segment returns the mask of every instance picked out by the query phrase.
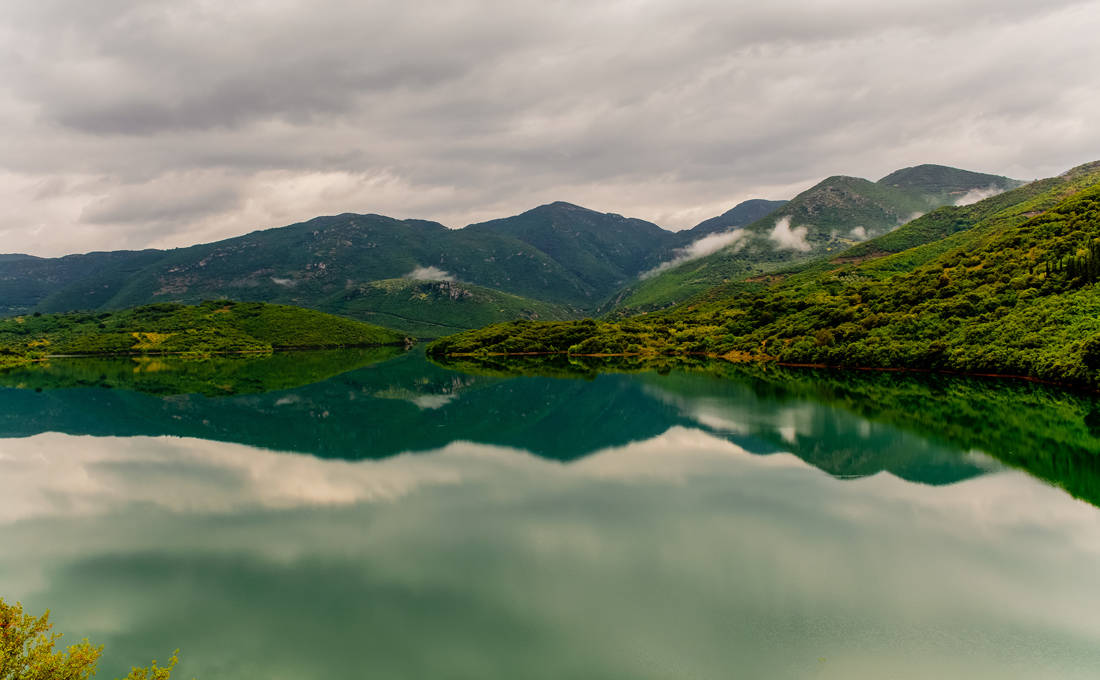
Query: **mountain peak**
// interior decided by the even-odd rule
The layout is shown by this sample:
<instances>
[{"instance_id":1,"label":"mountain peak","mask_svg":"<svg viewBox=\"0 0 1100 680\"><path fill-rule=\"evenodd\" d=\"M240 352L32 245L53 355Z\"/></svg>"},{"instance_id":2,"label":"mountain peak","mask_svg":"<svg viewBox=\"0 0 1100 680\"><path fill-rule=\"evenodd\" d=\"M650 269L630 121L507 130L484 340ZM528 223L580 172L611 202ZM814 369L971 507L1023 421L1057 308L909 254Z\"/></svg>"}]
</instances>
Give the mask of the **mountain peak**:
<instances>
[{"instance_id":1,"label":"mountain peak","mask_svg":"<svg viewBox=\"0 0 1100 680\"><path fill-rule=\"evenodd\" d=\"M553 202L542 204L521 213L521 215L551 213L578 213L599 215L603 213L575 204L564 201L553 201Z\"/></svg>"},{"instance_id":2,"label":"mountain peak","mask_svg":"<svg viewBox=\"0 0 1100 680\"><path fill-rule=\"evenodd\" d=\"M936 195L957 194L976 189L983 189L992 187L1005 190L1021 185L1023 182L1003 176L981 173L935 164L923 164L897 170L879 180L878 184L896 188Z\"/></svg>"}]
</instances>

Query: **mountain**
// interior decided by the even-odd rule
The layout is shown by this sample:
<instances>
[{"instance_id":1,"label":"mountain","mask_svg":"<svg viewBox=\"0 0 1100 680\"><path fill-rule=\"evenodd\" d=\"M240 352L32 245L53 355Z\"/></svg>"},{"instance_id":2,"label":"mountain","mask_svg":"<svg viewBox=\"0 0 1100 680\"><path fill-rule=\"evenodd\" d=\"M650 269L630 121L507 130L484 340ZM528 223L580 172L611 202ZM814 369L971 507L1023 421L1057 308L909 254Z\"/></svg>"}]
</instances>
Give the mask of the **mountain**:
<instances>
[{"instance_id":1,"label":"mountain","mask_svg":"<svg viewBox=\"0 0 1100 680\"><path fill-rule=\"evenodd\" d=\"M557 202L510 218L453 230L434 222L354 214L319 217L305 222L205 244L170 250L123 251L45 258L16 255L0 257L0 315L78 310L109 310L167 301L191 303L223 298L294 305L388 323L405 331L436 334L508 318L575 318L595 306L654 259L651 253L676 239L674 234L647 222L600 213ZM400 278L454 282L443 298L423 290L414 293L394 282Z\"/></svg>"},{"instance_id":2,"label":"mountain","mask_svg":"<svg viewBox=\"0 0 1100 680\"><path fill-rule=\"evenodd\" d=\"M692 228L677 233L683 242L688 242L707 235L727 231L733 228L745 226L763 218L786 204L787 200L779 200L751 199L738 204L723 214L703 221Z\"/></svg>"},{"instance_id":3,"label":"mountain","mask_svg":"<svg viewBox=\"0 0 1100 680\"><path fill-rule=\"evenodd\" d=\"M710 288L727 282L767 276L776 269L850 247L856 243L891 231L931 210L967 196L972 191L992 195L1021 184L1017 180L941 166L923 165L894 172L878 182L847 176L829 177L758 220L746 226L741 237L715 252L659 271L622 290L606 310L619 316L665 308Z\"/></svg>"},{"instance_id":4,"label":"mountain","mask_svg":"<svg viewBox=\"0 0 1100 680\"><path fill-rule=\"evenodd\" d=\"M881 185L920 193L933 198L933 202L940 204L954 204L961 200L975 203L978 197L984 198L994 193L1006 191L1021 186L1023 182L1006 177L973 172L940 165L926 164L897 170L876 182ZM973 192L973 196L967 197Z\"/></svg>"},{"instance_id":5,"label":"mountain","mask_svg":"<svg viewBox=\"0 0 1100 680\"><path fill-rule=\"evenodd\" d=\"M473 234L493 234L515 238L536 248L547 255L584 283L591 292L591 302L598 302L618 289L647 268L656 264L653 256L657 251L676 243L676 235L648 222L611 213L600 213L565 202L556 202L535 208L519 215L468 226L463 231Z\"/></svg>"},{"instance_id":6,"label":"mountain","mask_svg":"<svg viewBox=\"0 0 1100 680\"><path fill-rule=\"evenodd\" d=\"M958 210L931 214L878 241L911 239L918 244L892 253L872 240L858 255L829 255L810 266L795 267L753 287L722 286L668 312L611 323L585 322L557 324L515 323L444 339L433 346L432 352L540 351L700 353L801 364L920 369L1017 375L1095 388L1100 387L1100 253L1100 161Z\"/></svg>"},{"instance_id":7,"label":"mountain","mask_svg":"<svg viewBox=\"0 0 1100 680\"><path fill-rule=\"evenodd\" d=\"M165 251L95 253L57 258L5 258L0 261L0 314L125 308L153 302L170 301L193 303L208 299L227 298L295 305L370 319L378 315L389 318L406 317L412 321L392 323L405 331L416 327L444 325L448 330L460 313L432 319L442 308L423 295L397 296L363 295L363 286L373 282L409 277L456 279L470 284L465 290L477 293L456 298L471 320L462 328L503 318L566 318L580 314L572 307L602 295L543 252L521 240L493 233L451 230L433 222L394 219L377 215L343 214L205 244ZM378 310L369 310L365 304L365 298L386 303ZM539 300L521 300L524 295L536 296Z\"/></svg>"},{"instance_id":8,"label":"mountain","mask_svg":"<svg viewBox=\"0 0 1100 680\"><path fill-rule=\"evenodd\" d=\"M66 291L76 285L78 294L61 311L96 308L133 275L162 258L164 250L98 252L54 258L40 258L21 255L0 255L0 316L22 313L35 310L43 301L55 294L66 296Z\"/></svg>"},{"instance_id":9,"label":"mountain","mask_svg":"<svg viewBox=\"0 0 1100 680\"><path fill-rule=\"evenodd\" d=\"M564 202L550 203L514 216L454 229L429 221L347 213L173 250L114 251L44 259L15 254L0 257L0 315L79 310L116 310L157 302L195 303L215 298L293 305L390 325L402 331L428 337L507 319L565 319L601 313L619 307L618 313L662 308L722 282L757 276L825 252L837 252L865 237L881 234L937 201L973 187L990 192L1012 180L938 166L919 166L884 177L898 186L845 177L832 177L788 202L751 200L681 233L669 232L650 222L591 210ZM398 283L400 279L450 282L435 288Z\"/></svg>"}]
</instances>

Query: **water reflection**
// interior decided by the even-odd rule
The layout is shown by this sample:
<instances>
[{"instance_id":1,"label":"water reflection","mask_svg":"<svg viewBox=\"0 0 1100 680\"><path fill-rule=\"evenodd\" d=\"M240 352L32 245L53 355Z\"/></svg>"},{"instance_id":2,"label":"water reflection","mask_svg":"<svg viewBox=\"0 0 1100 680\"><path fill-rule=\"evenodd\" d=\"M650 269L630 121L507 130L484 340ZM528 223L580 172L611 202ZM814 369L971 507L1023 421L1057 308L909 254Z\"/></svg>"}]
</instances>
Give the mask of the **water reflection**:
<instances>
[{"instance_id":1,"label":"water reflection","mask_svg":"<svg viewBox=\"0 0 1100 680\"><path fill-rule=\"evenodd\" d=\"M233 396L178 394L166 398L125 388L120 378L107 388L0 389L0 437L19 437L45 432L107 436L182 436L239 443L271 449L350 459L383 458L407 451L439 448L459 439L522 449L547 458L569 461L610 446L651 438L677 426L699 428L717 434L756 454L791 451L838 477L863 476L885 471L923 483L950 483L982 473L991 463L961 453L957 448L891 425L881 425L832 404L782 392L762 393L753 381L675 372L666 376L607 374L588 381L532 377L510 378L458 373L427 362L421 355L412 353L300 387ZM53 384L72 385L59 364L47 377ZM158 390L171 389L167 371L160 373ZM104 372L117 376L131 375L123 359L123 368ZM30 385L46 383L23 374L18 380Z\"/></svg>"},{"instance_id":2,"label":"water reflection","mask_svg":"<svg viewBox=\"0 0 1100 680\"><path fill-rule=\"evenodd\" d=\"M0 392L0 593L36 609L53 608L60 629L107 644L101 676L122 675L127 664L182 647L181 678L455 677L502 678L930 678L1094 678L1100 663L1100 510L1065 492L1096 502L1096 440L1089 427L1092 400L1021 385L745 371L699 366L657 374L606 374L579 380L446 370L413 353L343 371L324 369L316 382L275 384L278 389L180 394L160 370L157 395L128 388L126 365L82 369L111 379L87 388L59 367ZM239 376L263 373L238 364Z\"/></svg>"},{"instance_id":3,"label":"water reflection","mask_svg":"<svg viewBox=\"0 0 1100 680\"><path fill-rule=\"evenodd\" d=\"M1093 677L1100 664L1099 512L1017 471L1003 471L944 487L916 486L889 475L838 481L787 453L761 457L702 430L676 427L657 437L600 451L567 466L509 449L469 443L376 461L350 462L256 450L237 445L166 438L121 440L48 434L5 443L5 464L21 467L21 478L4 482L5 503L22 509L4 514L0 542L21 549L0 556L0 582L34 607L54 607L61 627L108 644L108 672L122 671L116 664L182 645L188 677L289 678L380 677L730 677L731 668L748 677L897 678L958 677L984 678Z\"/></svg>"}]
</instances>

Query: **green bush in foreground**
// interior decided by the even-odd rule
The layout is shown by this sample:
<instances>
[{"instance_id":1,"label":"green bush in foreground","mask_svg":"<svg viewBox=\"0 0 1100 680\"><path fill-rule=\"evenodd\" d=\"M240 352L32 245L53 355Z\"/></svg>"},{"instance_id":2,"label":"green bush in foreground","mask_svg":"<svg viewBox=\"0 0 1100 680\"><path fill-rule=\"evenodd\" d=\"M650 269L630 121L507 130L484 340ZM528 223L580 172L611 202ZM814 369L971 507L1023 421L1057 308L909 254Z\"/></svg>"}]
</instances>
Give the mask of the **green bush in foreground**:
<instances>
[{"instance_id":1,"label":"green bush in foreground","mask_svg":"<svg viewBox=\"0 0 1100 680\"><path fill-rule=\"evenodd\" d=\"M52 632L53 626L49 621L49 611L38 617L25 612L21 604L9 605L0 598L0 680L86 680L96 674L96 667L102 652L102 646L94 647L85 639L63 651L56 650L56 646L63 634ZM169 680L172 671L178 660L174 652L166 666L160 667L155 660L147 667L134 667L124 680Z\"/></svg>"}]
</instances>

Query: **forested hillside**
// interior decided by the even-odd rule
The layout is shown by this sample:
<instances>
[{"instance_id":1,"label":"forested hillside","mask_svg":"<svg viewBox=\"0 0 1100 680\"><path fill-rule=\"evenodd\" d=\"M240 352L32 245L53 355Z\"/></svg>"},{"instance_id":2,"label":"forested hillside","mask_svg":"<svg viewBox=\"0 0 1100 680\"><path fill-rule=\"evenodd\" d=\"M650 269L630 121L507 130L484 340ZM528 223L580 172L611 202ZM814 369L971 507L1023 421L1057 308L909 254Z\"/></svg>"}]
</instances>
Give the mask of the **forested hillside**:
<instances>
[{"instance_id":1,"label":"forested hillside","mask_svg":"<svg viewBox=\"0 0 1100 680\"><path fill-rule=\"evenodd\" d=\"M965 208L932 215L876 242L783 274L752 289L719 288L671 311L612 322L585 321L566 324L518 323L494 326L440 341L432 347L436 353L535 351L701 353L799 363L1014 374L1095 387L1100 386L1100 211L1100 163L1094 163ZM922 244L890 254L888 249L909 241Z\"/></svg>"},{"instance_id":2,"label":"forested hillside","mask_svg":"<svg viewBox=\"0 0 1100 680\"><path fill-rule=\"evenodd\" d=\"M710 288L727 282L764 277L791 264L842 251L857 243L887 233L935 208L965 200L970 193L994 194L1021 185L1018 180L935 165L923 165L894 172L876 183L856 177L835 176L828 178L746 227L740 237L714 253L659 272L632 285L616 297L614 311L619 316L665 308Z\"/></svg>"}]
</instances>

